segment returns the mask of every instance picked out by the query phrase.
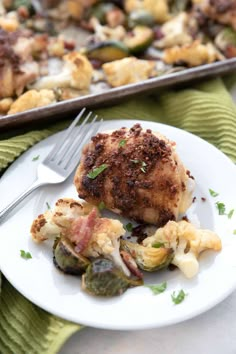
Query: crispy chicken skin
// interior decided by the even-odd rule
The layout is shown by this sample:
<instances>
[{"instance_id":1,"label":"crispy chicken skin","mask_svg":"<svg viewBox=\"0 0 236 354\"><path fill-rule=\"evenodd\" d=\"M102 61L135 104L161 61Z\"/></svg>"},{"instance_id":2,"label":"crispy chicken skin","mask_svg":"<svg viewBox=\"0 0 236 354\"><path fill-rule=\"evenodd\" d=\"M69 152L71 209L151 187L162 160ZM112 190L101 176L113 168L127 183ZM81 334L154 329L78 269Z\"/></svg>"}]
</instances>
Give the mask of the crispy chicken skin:
<instances>
[{"instance_id":1,"label":"crispy chicken skin","mask_svg":"<svg viewBox=\"0 0 236 354\"><path fill-rule=\"evenodd\" d=\"M179 213L184 213L190 205L192 201L192 191L194 186L194 182L190 175L189 171L186 170L175 151L175 144L163 136L150 130L143 130L139 123L129 129L123 128L119 130L109 133L98 134L84 147L80 164L75 174L74 181L79 196L88 202L97 205L102 201L107 208L117 213L140 222L145 222L162 226L169 220L175 220ZM108 165L106 169L93 179L88 176L89 172L104 164Z\"/></svg>"}]
</instances>

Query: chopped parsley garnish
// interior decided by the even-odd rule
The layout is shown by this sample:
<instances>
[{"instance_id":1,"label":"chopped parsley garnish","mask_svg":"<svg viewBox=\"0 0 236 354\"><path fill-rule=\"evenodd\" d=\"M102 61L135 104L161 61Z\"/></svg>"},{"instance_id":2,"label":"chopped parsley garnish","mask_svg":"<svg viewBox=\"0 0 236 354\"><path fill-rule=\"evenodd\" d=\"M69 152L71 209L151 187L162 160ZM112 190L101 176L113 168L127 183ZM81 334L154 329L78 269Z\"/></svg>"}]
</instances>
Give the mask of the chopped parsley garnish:
<instances>
[{"instance_id":1,"label":"chopped parsley garnish","mask_svg":"<svg viewBox=\"0 0 236 354\"><path fill-rule=\"evenodd\" d=\"M51 208L48 202L46 202L46 204L49 211Z\"/></svg>"},{"instance_id":2,"label":"chopped parsley garnish","mask_svg":"<svg viewBox=\"0 0 236 354\"><path fill-rule=\"evenodd\" d=\"M148 165L143 161L141 162L142 164L141 168L140 168L143 173L146 173L146 169L144 168Z\"/></svg>"},{"instance_id":3,"label":"chopped parsley garnish","mask_svg":"<svg viewBox=\"0 0 236 354\"><path fill-rule=\"evenodd\" d=\"M137 159L132 159L134 160L129 160L132 162L136 164L141 164L140 170L144 173L146 173L146 169L145 168L147 165L145 162Z\"/></svg>"},{"instance_id":4,"label":"chopped parsley garnish","mask_svg":"<svg viewBox=\"0 0 236 354\"><path fill-rule=\"evenodd\" d=\"M185 293L184 290L181 289L178 294L175 294L175 290L171 295L171 297L172 301L176 304L180 304L183 300L184 301L185 298L188 294Z\"/></svg>"},{"instance_id":5,"label":"chopped parsley garnish","mask_svg":"<svg viewBox=\"0 0 236 354\"><path fill-rule=\"evenodd\" d=\"M233 232L234 235L236 235L236 228Z\"/></svg>"},{"instance_id":6,"label":"chopped parsley garnish","mask_svg":"<svg viewBox=\"0 0 236 354\"><path fill-rule=\"evenodd\" d=\"M164 283L153 285L144 285L147 287L152 291L154 295L160 294L161 293L165 291L167 287L167 282L162 282Z\"/></svg>"},{"instance_id":7,"label":"chopped parsley garnish","mask_svg":"<svg viewBox=\"0 0 236 354\"><path fill-rule=\"evenodd\" d=\"M106 169L108 168L108 165L107 164L103 164L99 166L100 167L95 168L86 175L91 179L94 179Z\"/></svg>"},{"instance_id":8,"label":"chopped parsley garnish","mask_svg":"<svg viewBox=\"0 0 236 354\"><path fill-rule=\"evenodd\" d=\"M23 250L20 250L20 256L25 259L31 259L32 257L30 253L31 252L27 252Z\"/></svg>"},{"instance_id":9,"label":"chopped parsley garnish","mask_svg":"<svg viewBox=\"0 0 236 354\"><path fill-rule=\"evenodd\" d=\"M151 246L155 248L160 248L165 246L166 245L162 242L158 242L154 244Z\"/></svg>"},{"instance_id":10,"label":"chopped parsley garnish","mask_svg":"<svg viewBox=\"0 0 236 354\"><path fill-rule=\"evenodd\" d=\"M225 204L221 202L216 202L216 205L218 209L219 215L225 215L225 209L226 211Z\"/></svg>"},{"instance_id":11,"label":"chopped parsley garnish","mask_svg":"<svg viewBox=\"0 0 236 354\"><path fill-rule=\"evenodd\" d=\"M233 217L234 209L230 210L230 212L228 214L228 218L231 219L232 215Z\"/></svg>"},{"instance_id":12,"label":"chopped parsley garnish","mask_svg":"<svg viewBox=\"0 0 236 354\"><path fill-rule=\"evenodd\" d=\"M129 223L124 226L124 227L126 231L131 232L132 232L133 228L133 227L132 223Z\"/></svg>"},{"instance_id":13,"label":"chopped parsley garnish","mask_svg":"<svg viewBox=\"0 0 236 354\"><path fill-rule=\"evenodd\" d=\"M100 211L104 209L106 207L104 202L102 201L101 201L98 206L98 208Z\"/></svg>"},{"instance_id":14,"label":"chopped parsley garnish","mask_svg":"<svg viewBox=\"0 0 236 354\"><path fill-rule=\"evenodd\" d=\"M39 159L40 155L38 155L34 157L33 156L32 161L35 161Z\"/></svg>"},{"instance_id":15,"label":"chopped parsley garnish","mask_svg":"<svg viewBox=\"0 0 236 354\"><path fill-rule=\"evenodd\" d=\"M123 139L119 142L119 147L124 147L126 145L126 141L127 140Z\"/></svg>"},{"instance_id":16,"label":"chopped parsley garnish","mask_svg":"<svg viewBox=\"0 0 236 354\"><path fill-rule=\"evenodd\" d=\"M216 197L220 194L211 189L209 189L209 192L212 197Z\"/></svg>"}]
</instances>

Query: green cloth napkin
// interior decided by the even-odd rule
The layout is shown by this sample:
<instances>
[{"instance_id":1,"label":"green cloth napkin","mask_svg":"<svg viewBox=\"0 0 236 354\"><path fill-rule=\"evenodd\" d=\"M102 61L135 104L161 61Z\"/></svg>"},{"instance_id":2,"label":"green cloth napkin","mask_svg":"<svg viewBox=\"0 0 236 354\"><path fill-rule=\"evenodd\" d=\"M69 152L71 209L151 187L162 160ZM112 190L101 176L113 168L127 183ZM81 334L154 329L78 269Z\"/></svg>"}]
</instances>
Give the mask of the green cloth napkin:
<instances>
[{"instance_id":1,"label":"green cloth napkin","mask_svg":"<svg viewBox=\"0 0 236 354\"><path fill-rule=\"evenodd\" d=\"M236 108L233 102L224 82L220 79L216 79L209 82L199 84L187 89L167 91L160 96L155 95L140 97L113 107L95 110L98 114L106 119L138 119L155 121L175 126L191 132L205 139L219 148L234 161L236 161L236 147L235 143L236 131ZM35 306L18 293L3 276L0 300L0 353L9 354L33 353L38 354L50 354L57 353L62 345L70 335L81 328L81 326L70 323L51 315ZM2 171L24 151L37 142L65 126L65 124L59 124L43 130L34 131L21 135L0 141L0 171Z\"/></svg>"}]
</instances>

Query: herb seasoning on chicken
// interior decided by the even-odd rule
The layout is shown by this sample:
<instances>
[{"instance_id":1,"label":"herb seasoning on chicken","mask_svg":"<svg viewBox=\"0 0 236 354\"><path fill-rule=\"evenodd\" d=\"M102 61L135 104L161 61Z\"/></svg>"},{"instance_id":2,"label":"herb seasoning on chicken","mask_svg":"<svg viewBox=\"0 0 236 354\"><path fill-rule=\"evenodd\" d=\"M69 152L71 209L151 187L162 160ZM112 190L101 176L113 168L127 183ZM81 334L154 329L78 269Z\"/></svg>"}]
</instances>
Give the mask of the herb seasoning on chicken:
<instances>
[{"instance_id":1,"label":"herb seasoning on chicken","mask_svg":"<svg viewBox=\"0 0 236 354\"><path fill-rule=\"evenodd\" d=\"M175 150L175 144L159 133L154 133L150 130L143 130L139 123L129 129L123 128L116 131L108 133L98 134L84 147L80 164L76 172L74 180L79 196L88 202L97 205L102 201L105 203L107 209L137 221L155 224L161 226L170 220L176 220L179 214L184 213L192 203L192 193L194 186L194 180L190 178L188 173L178 156ZM100 173L95 179L90 178L90 172L104 164L108 167ZM121 146L120 142L125 140L127 142Z\"/></svg>"}]
</instances>

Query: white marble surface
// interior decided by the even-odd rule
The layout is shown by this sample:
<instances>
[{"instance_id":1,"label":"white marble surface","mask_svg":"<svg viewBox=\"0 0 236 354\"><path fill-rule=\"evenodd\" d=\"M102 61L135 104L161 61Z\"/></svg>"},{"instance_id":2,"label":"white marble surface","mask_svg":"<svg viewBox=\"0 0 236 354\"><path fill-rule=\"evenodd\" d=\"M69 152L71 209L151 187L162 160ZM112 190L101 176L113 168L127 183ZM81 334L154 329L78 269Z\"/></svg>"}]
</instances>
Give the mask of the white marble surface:
<instances>
[{"instance_id":1,"label":"white marble surface","mask_svg":"<svg viewBox=\"0 0 236 354\"><path fill-rule=\"evenodd\" d=\"M59 354L151 354L236 354L236 291L220 304L211 310L193 319L172 326L156 329L141 331L113 331L97 329L87 327L73 335L64 345ZM231 92L236 103L236 84ZM219 279L219 286L224 286L223 279Z\"/></svg>"}]
</instances>

